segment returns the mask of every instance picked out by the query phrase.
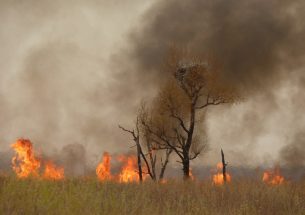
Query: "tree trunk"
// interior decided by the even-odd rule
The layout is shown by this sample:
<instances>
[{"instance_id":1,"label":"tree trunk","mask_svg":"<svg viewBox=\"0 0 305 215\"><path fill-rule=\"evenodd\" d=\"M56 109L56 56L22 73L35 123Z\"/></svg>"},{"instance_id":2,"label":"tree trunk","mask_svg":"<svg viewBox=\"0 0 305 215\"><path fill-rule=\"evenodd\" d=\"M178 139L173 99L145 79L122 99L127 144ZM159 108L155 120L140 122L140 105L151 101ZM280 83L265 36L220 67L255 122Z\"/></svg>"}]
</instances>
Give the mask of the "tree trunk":
<instances>
[{"instance_id":1,"label":"tree trunk","mask_svg":"<svg viewBox=\"0 0 305 215\"><path fill-rule=\"evenodd\" d=\"M190 165L188 164L190 163L189 159L187 159L183 161L183 166L184 180L189 180L190 178L189 171L190 173L189 168Z\"/></svg>"},{"instance_id":2,"label":"tree trunk","mask_svg":"<svg viewBox=\"0 0 305 215\"><path fill-rule=\"evenodd\" d=\"M224 154L222 148L221 151L222 163L223 169L222 167L223 171L223 178L225 184L227 180L226 175L226 167L227 163L226 165Z\"/></svg>"},{"instance_id":3,"label":"tree trunk","mask_svg":"<svg viewBox=\"0 0 305 215\"><path fill-rule=\"evenodd\" d=\"M156 178L155 162L156 157L155 159L153 156L152 149L151 147L151 143L148 137L146 140L147 149L148 149L149 156L151 167L152 180L154 180L155 182Z\"/></svg>"},{"instance_id":4,"label":"tree trunk","mask_svg":"<svg viewBox=\"0 0 305 215\"><path fill-rule=\"evenodd\" d=\"M184 180L186 180L190 179L190 165L189 154L189 150L185 149L183 152L183 160L182 162L183 166Z\"/></svg>"},{"instance_id":5,"label":"tree trunk","mask_svg":"<svg viewBox=\"0 0 305 215\"><path fill-rule=\"evenodd\" d=\"M192 141L195 125L195 108L194 104L191 105L190 116L190 123L188 131L186 143L185 147L186 151L189 151L190 147L191 147Z\"/></svg>"},{"instance_id":6,"label":"tree trunk","mask_svg":"<svg viewBox=\"0 0 305 215\"><path fill-rule=\"evenodd\" d=\"M190 123L187 138L186 143L184 147L183 154L183 164L184 180L188 180L190 178L189 171L190 164L189 153L190 148L191 148L193 136L195 125L195 105L196 104L192 103L190 109L191 114L190 115Z\"/></svg>"},{"instance_id":7,"label":"tree trunk","mask_svg":"<svg viewBox=\"0 0 305 215\"><path fill-rule=\"evenodd\" d=\"M162 165L159 177L159 180L162 180L163 179L166 167L169 161L169 157L172 151L172 149L167 149L165 155L166 153L166 157L164 163L161 161L161 165Z\"/></svg>"},{"instance_id":8,"label":"tree trunk","mask_svg":"<svg viewBox=\"0 0 305 215\"><path fill-rule=\"evenodd\" d=\"M137 147L137 151L138 165L138 169L139 179L141 183L143 180L142 173L141 158L141 150L140 146L141 147L138 140L136 141Z\"/></svg>"}]
</instances>

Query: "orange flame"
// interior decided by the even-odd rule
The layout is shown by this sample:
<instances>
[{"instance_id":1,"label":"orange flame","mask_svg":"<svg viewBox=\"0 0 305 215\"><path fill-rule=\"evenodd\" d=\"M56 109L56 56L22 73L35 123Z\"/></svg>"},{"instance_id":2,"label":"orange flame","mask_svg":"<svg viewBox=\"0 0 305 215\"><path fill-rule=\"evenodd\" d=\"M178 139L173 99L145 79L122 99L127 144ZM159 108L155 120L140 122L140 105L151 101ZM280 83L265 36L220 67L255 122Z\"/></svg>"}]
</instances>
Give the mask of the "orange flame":
<instances>
[{"instance_id":1,"label":"orange flame","mask_svg":"<svg viewBox=\"0 0 305 215\"><path fill-rule=\"evenodd\" d=\"M119 159L122 162L124 162L121 172L119 175L119 182L125 182L123 183L132 182L138 182L139 180L139 176L137 172L137 160L136 156L131 156L127 157L123 156L120 156Z\"/></svg>"},{"instance_id":2,"label":"orange flame","mask_svg":"<svg viewBox=\"0 0 305 215\"><path fill-rule=\"evenodd\" d=\"M100 163L98 165L96 169L96 174L99 180L103 181L104 180L110 180L112 178L110 170L110 165L111 157L110 157L109 153L105 152L103 155L103 161Z\"/></svg>"},{"instance_id":3,"label":"orange flame","mask_svg":"<svg viewBox=\"0 0 305 215\"><path fill-rule=\"evenodd\" d=\"M281 184L285 181L284 177L280 175L280 169L278 168L274 168L274 170L268 170L263 173L263 179L262 179L266 184L273 185L277 185Z\"/></svg>"},{"instance_id":4,"label":"orange flame","mask_svg":"<svg viewBox=\"0 0 305 215\"><path fill-rule=\"evenodd\" d=\"M15 150L16 154L12 159L12 167L15 172L19 178L26 178L30 176L39 177L39 169L41 166L41 160L35 156L33 148L33 146L30 140L26 139L18 139L15 143L10 146ZM56 167L51 161L47 161L45 165L45 169L44 173L42 177L46 179L52 179L56 180L63 179L64 177L64 169L61 167Z\"/></svg>"},{"instance_id":5,"label":"orange flame","mask_svg":"<svg viewBox=\"0 0 305 215\"><path fill-rule=\"evenodd\" d=\"M213 175L213 184L218 185L223 185L224 183L224 179L222 171L223 166L222 163L218 163L217 165L217 169L216 174ZM226 180L227 182L231 182L231 178L230 174L226 173Z\"/></svg>"},{"instance_id":6,"label":"orange flame","mask_svg":"<svg viewBox=\"0 0 305 215\"><path fill-rule=\"evenodd\" d=\"M129 156L121 155L117 157L117 160L122 163L123 163L120 173L116 175L112 175L111 172L111 164L110 166L111 156L106 151L103 155L103 160L96 168L96 174L99 180L101 181L108 180L112 180L117 181L120 183L138 182L139 180L138 168L137 161L137 157L133 155ZM144 181L147 177L146 171L146 167L142 165L142 175Z\"/></svg>"},{"instance_id":7,"label":"orange flame","mask_svg":"<svg viewBox=\"0 0 305 215\"><path fill-rule=\"evenodd\" d=\"M195 177L192 172L192 169L190 167L189 171L189 175L190 179L194 181L195 179Z\"/></svg>"},{"instance_id":8,"label":"orange flame","mask_svg":"<svg viewBox=\"0 0 305 215\"><path fill-rule=\"evenodd\" d=\"M34 176L38 176L38 168L39 170L41 164L39 159L35 157L33 149L30 140L24 139L20 139L15 142L15 143L10 146L15 150L16 154L12 159L12 167L18 177L23 178L29 177L30 175Z\"/></svg>"},{"instance_id":9,"label":"orange flame","mask_svg":"<svg viewBox=\"0 0 305 215\"><path fill-rule=\"evenodd\" d=\"M46 162L45 170L44 173L43 178L50 180L60 180L64 179L64 168L62 167L58 167L51 161L47 161L49 162Z\"/></svg>"}]
</instances>

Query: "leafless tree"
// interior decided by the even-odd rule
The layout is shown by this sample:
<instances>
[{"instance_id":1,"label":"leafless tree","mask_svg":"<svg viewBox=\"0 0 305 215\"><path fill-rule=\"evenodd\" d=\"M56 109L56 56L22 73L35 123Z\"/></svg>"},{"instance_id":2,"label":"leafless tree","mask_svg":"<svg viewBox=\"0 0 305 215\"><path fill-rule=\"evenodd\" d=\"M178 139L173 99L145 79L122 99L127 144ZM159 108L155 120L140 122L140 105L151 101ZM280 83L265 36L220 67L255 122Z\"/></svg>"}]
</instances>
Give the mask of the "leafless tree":
<instances>
[{"instance_id":1,"label":"leafless tree","mask_svg":"<svg viewBox=\"0 0 305 215\"><path fill-rule=\"evenodd\" d=\"M172 151L171 149L167 149L165 153L165 159L163 163L163 157L161 154L160 171L159 177L157 177L156 165L157 163L157 154L158 152L151 142L151 139L148 133L147 134L145 130L140 130L139 127L139 122L138 117L136 121L135 129L131 130L129 130L119 125L119 128L128 133L131 134L136 145L135 146L137 147L138 171L140 181L144 180L143 179L143 173L148 174L151 178L151 179L155 181L163 179L166 168L169 161L169 157ZM142 171L142 164L141 160L143 159L147 170L147 173ZM142 149L146 147L147 153L144 153ZM147 157L148 155L149 159L148 161Z\"/></svg>"},{"instance_id":2,"label":"leafless tree","mask_svg":"<svg viewBox=\"0 0 305 215\"><path fill-rule=\"evenodd\" d=\"M143 135L143 138L145 138L145 145L148 152L149 160L150 158L150 163L151 171L153 175L153 179L156 180L162 181L164 177L164 175L167 165L168 165L170 156L173 151L172 148L161 148L159 147L159 143L154 137L154 136L148 128L142 123L139 124L141 124L140 129ZM148 116L148 111L144 102L142 102L139 113L138 114L138 118L141 122L146 120ZM158 163L160 167L159 176L157 179L157 173L156 166Z\"/></svg>"},{"instance_id":3,"label":"leafless tree","mask_svg":"<svg viewBox=\"0 0 305 215\"><path fill-rule=\"evenodd\" d=\"M143 179L142 173L142 169L141 156L143 156L143 153L141 149L140 142L140 138L138 126L138 121L137 119L136 125L136 129L134 130L129 130L119 125L119 129L120 127L122 130L131 134L136 145L137 149L137 161L138 169L139 179L141 183ZM150 174L150 171L149 172Z\"/></svg>"}]
</instances>

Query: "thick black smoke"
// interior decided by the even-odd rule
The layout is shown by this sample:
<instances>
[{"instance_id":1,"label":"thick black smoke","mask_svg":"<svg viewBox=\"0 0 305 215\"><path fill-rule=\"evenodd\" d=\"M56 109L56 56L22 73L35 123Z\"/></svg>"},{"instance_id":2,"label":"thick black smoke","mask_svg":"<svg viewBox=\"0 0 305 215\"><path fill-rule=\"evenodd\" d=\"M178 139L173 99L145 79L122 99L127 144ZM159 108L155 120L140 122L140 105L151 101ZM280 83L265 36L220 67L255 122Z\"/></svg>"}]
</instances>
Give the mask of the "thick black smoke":
<instances>
[{"instance_id":1,"label":"thick black smoke","mask_svg":"<svg viewBox=\"0 0 305 215\"><path fill-rule=\"evenodd\" d=\"M252 88L261 90L269 87L282 77L280 72L282 68L289 68L289 75L293 75L290 69L298 67L303 60L305 52L303 39L305 34L303 20L304 14L300 8L304 8L305 2L299 1L273 0L269 1L253 0L246 1L238 0L191 0L187 1L179 0L170 0L168 1L160 1L151 8L144 17L142 27L132 35L133 49L133 60L137 62L140 67L140 71L152 72L159 71L159 66L163 61L170 43L185 47L196 53L204 53L214 56L224 67L223 72L226 78L248 89ZM160 76L160 72L155 74Z\"/></svg>"}]
</instances>

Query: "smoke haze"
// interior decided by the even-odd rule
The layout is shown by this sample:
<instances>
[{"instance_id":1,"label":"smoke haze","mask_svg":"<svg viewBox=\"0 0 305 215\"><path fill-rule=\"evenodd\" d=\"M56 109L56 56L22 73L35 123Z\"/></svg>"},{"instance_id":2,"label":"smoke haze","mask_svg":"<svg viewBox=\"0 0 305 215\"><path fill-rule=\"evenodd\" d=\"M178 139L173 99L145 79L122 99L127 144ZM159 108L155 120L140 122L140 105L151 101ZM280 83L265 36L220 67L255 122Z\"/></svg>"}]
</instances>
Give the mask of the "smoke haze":
<instances>
[{"instance_id":1,"label":"smoke haze","mask_svg":"<svg viewBox=\"0 0 305 215\"><path fill-rule=\"evenodd\" d=\"M304 138L299 138L305 129L304 105L305 97L304 55L305 49L303 39L305 35L304 16L305 3L301 1L269 0L271 1L253 0L246 1L238 0L192 0L142 1L138 0L118 1L34 1L8 1L0 0L0 14L1 20L0 39L2 46L0 52L0 144L2 153L9 151L9 145L20 137L30 138L37 149L60 158L64 164L70 167L75 159L81 163L73 167L72 174L80 175L87 165L95 166L105 150L111 153L128 152L132 139L118 129L117 125L132 126L138 104L142 98L148 99L153 97L157 86L165 76L160 67L167 53L169 44L173 43L187 48L197 54L211 54L224 65L223 74L226 79L243 90L246 98L245 102L231 106L218 107L210 110L207 122L210 152L194 161L195 165L215 164L219 159L220 147L224 148L228 161L233 165L245 164L250 165L281 163L289 165L297 163L304 165L304 155L299 150L305 147Z\"/></svg>"}]
</instances>

